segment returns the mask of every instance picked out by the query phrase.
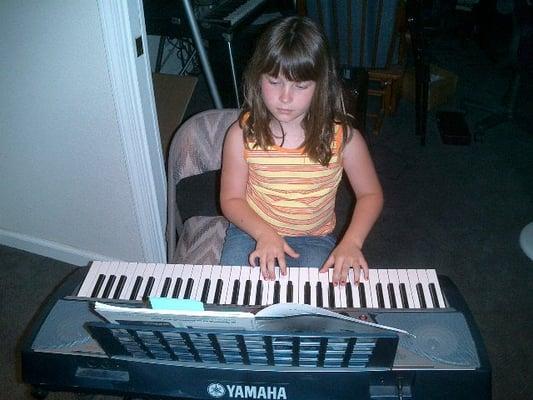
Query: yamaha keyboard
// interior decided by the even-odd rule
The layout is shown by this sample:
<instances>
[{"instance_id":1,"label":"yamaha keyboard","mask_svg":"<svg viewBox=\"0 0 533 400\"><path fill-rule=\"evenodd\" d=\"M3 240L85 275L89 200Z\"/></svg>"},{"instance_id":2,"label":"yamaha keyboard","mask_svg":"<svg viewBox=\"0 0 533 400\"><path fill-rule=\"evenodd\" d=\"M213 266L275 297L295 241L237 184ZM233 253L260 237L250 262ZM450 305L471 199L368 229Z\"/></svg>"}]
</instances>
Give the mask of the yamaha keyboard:
<instances>
[{"instance_id":1,"label":"yamaha keyboard","mask_svg":"<svg viewBox=\"0 0 533 400\"><path fill-rule=\"evenodd\" d=\"M22 380L40 390L58 390L191 399L231 398L296 399L489 399L491 395L491 370L479 331L462 297L450 280L429 269L370 269L370 279L358 281L352 276L346 286L331 286L331 274L308 268L288 268L288 274L273 281L262 280L258 268L175 264L154 264L111 262L94 262L90 267L77 269L54 292L35 318L22 345ZM150 296L202 300L208 309L250 311L254 313L270 304L288 302L315 305L352 317L407 331L412 335L370 329L351 323L337 323L308 316L265 323L261 330L252 332L195 330L161 325L110 324L93 311L94 300L132 307L144 307L143 299Z\"/></svg>"}]
</instances>

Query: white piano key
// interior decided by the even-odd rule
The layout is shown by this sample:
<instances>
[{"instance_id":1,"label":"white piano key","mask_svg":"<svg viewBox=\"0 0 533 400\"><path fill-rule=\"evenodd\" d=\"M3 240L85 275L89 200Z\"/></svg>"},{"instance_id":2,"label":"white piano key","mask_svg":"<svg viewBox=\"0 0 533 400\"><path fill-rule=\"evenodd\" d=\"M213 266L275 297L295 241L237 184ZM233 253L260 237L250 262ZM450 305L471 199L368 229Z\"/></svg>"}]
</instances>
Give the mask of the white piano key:
<instances>
[{"instance_id":1,"label":"white piano key","mask_svg":"<svg viewBox=\"0 0 533 400\"><path fill-rule=\"evenodd\" d=\"M223 281L223 285L220 298L220 304L227 304L226 301L226 297L228 292L231 292L230 281L233 268L232 266L222 266L221 275L221 280Z\"/></svg>"},{"instance_id":2,"label":"white piano key","mask_svg":"<svg viewBox=\"0 0 533 400\"><path fill-rule=\"evenodd\" d=\"M334 286L329 286L333 288L334 298L334 307L337 308L341 304L340 297L340 285ZM329 278L328 280L330 284L331 283L333 282L333 278L334 268L330 268L328 272Z\"/></svg>"},{"instance_id":3,"label":"white piano key","mask_svg":"<svg viewBox=\"0 0 533 400\"><path fill-rule=\"evenodd\" d=\"M350 268L349 271L347 284L351 285L352 295L353 307L355 308L359 308L361 307L359 290L359 282L356 282L355 278L355 274L353 268Z\"/></svg>"},{"instance_id":4,"label":"white piano key","mask_svg":"<svg viewBox=\"0 0 533 400\"><path fill-rule=\"evenodd\" d=\"M407 271L406 269L399 269L397 270L398 274L398 277L400 285L403 284L405 288L406 295L408 306L408 308L415 308L415 305L411 291L411 288ZM401 303L401 299L400 297L400 301Z\"/></svg>"},{"instance_id":5,"label":"white piano key","mask_svg":"<svg viewBox=\"0 0 533 400\"><path fill-rule=\"evenodd\" d=\"M115 271L116 279L110 294L110 298L115 298L115 294L119 300L126 290L127 292L127 287L131 280L131 263L123 262L118 262ZM119 288L119 284L121 279L123 280L122 287L118 293Z\"/></svg>"},{"instance_id":6,"label":"white piano key","mask_svg":"<svg viewBox=\"0 0 533 400\"><path fill-rule=\"evenodd\" d=\"M200 277L197 291L196 296L196 300L201 301L204 303L206 302L202 300L202 297L206 283L209 280L211 286L210 276L211 278L212 266L210 265L203 265L202 267L202 271Z\"/></svg>"},{"instance_id":7,"label":"white piano key","mask_svg":"<svg viewBox=\"0 0 533 400\"><path fill-rule=\"evenodd\" d=\"M172 298L173 296L175 287L179 277L180 279L181 277L182 272L183 268L183 264L171 264L171 271L169 271L169 276L171 280L171 283L166 297L168 298Z\"/></svg>"},{"instance_id":8,"label":"white piano key","mask_svg":"<svg viewBox=\"0 0 533 400\"><path fill-rule=\"evenodd\" d=\"M128 269L127 271L127 266L128 264L124 262L115 262L113 268L113 273L116 277L109 294L109 298L113 298L116 291L118 287L119 281L121 277L123 275L127 277ZM122 291L125 290L123 286ZM127 278L126 281L127 283Z\"/></svg>"},{"instance_id":9,"label":"white piano key","mask_svg":"<svg viewBox=\"0 0 533 400\"><path fill-rule=\"evenodd\" d=\"M128 278L119 298L122 300L129 300L134 286L137 275L137 271L139 271L139 275L143 275L141 274L145 267L145 264L141 263L136 263L128 262L123 264L125 264L125 268L128 272L127 274Z\"/></svg>"},{"instance_id":10,"label":"white piano key","mask_svg":"<svg viewBox=\"0 0 533 400\"><path fill-rule=\"evenodd\" d=\"M250 305L255 305L256 303L257 286L260 279L261 273L260 268L258 267L251 267L250 276L251 285L250 298Z\"/></svg>"},{"instance_id":11,"label":"white piano key","mask_svg":"<svg viewBox=\"0 0 533 400\"><path fill-rule=\"evenodd\" d=\"M319 280L319 268L315 267L310 267L309 270L309 280L311 288L311 300L310 304L313 306L317 306L317 283Z\"/></svg>"},{"instance_id":12,"label":"white piano key","mask_svg":"<svg viewBox=\"0 0 533 400\"><path fill-rule=\"evenodd\" d=\"M260 279L262 287L262 293L260 305L267 305L268 296L269 288L270 288L268 280L264 278L263 274L260 274Z\"/></svg>"},{"instance_id":13,"label":"white piano key","mask_svg":"<svg viewBox=\"0 0 533 400\"><path fill-rule=\"evenodd\" d=\"M397 269L387 269L389 281L392 285L397 308L403 308L399 287L400 283Z\"/></svg>"},{"instance_id":14,"label":"white piano key","mask_svg":"<svg viewBox=\"0 0 533 400\"><path fill-rule=\"evenodd\" d=\"M372 295L370 280L370 271L373 269L369 269L369 276L368 280L364 278L364 274L362 269L360 269L360 273L359 282L363 285L362 287L364 290L364 295L366 306L367 308L372 307L373 300Z\"/></svg>"},{"instance_id":15,"label":"white piano key","mask_svg":"<svg viewBox=\"0 0 533 400\"><path fill-rule=\"evenodd\" d=\"M95 261L91 263L91 265L87 267L88 269L87 273L78 292L78 297L88 297L90 296L101 270L107 270L108 264L103 262Z\"/></svg>"},{"instance_id":16,"label":"white piano key","mask_svg":"<svg viewBox=\"0 0 533 400\"><path fill-rule=\"evenodd\" d=\"M105 278L100 287L98 291L93 297L98 298L103 298L105 287L116 266L116 262L106 262L106 267L101 269L100 274L101 274L105 276ZM97 280L93 281L95 285L98 279L97 275Z\"/></svg>"},{"instance_id":17,"label":"white piano key","mask_svg":"<svg viewBox=\"0 0 533 400\"><path fill-rule=\"evenodd\" d=\"M411 308L421 308L421 307L416 287L416 285L418 282L418 275L416 269L407 269L407 274L409 281L409 287L411 294L411 295L413 302L413 307Z\"/></svg>"},{"instance_id":18,"label":"white piano key","mask_svg":"<svg viewBox=\"0 0 533 400\"><path fill-rule=\"evenodd\" d=\"M182 274L181 276L182 280L182 284L179 295L178 294L178 299L183 299L185 298L186 290L188 284L189 278L191 278L194 266L190 264L183 264Z\"/></svg>"},{"instance_id":19,"label":"white piano key","mask_svg":"<svg viewBox=\"0 0 533 400\"><path fill-rule=\"evenodd\" d=\"M167 295L171 290L172 278L171 278L174 267L172 264L157 264L156 270L159 277L157 281L151 296L154 297L167 297L163 295L163 290L165 286L165 283L168 279L169 285Z\"/></svg>"},{"instance_id":20,"label":"white piano key","mask_svg":"<svg viewBox=\"0 0 533 400\"><path fill-rule=\"evenodd\" d=\"M153 297L159 297L164 284L164 276L166 269L167 264L157 263L156 262L153 274L155 280L150 296Z\"/></svg>"},{"instance_id":21,"label":"white piano key","mask_svg":"<svg viewBox=\"0 0 533 400\"><path fill-rule=\"evenodd\" d=\"M138 292L137 293L136 300L142 300L149 278L153 276L153 272L155 267L155 263L148 263L150 264L146 264L144 269L142 272L143 279L140 287Z\"/></svg>"},{"instance_id":22,"label":"white piano key","mask_svg":"<svg viewBox=\"0 0 533 400\"><path fill-rule=\"evenodd\" d=\"M298 271L299 279L298 277L298 282L297 293L298 291L297 302L300 304L305 304L305 286L308 281L309 283L309 276L308 269L303 267L299 267L301 268L296 268Z\"/></svg>"},{"instance_id":23,"label":"white piano key","mask_svg":"<svg viewBox=\"0 0 533 400\"><path fill-rule=\"evenodd\" d=\"M202 272L202 271L204 267L203 265L193 265L193 267L191 277L193 280L193 284L191 293L190 298L192 300L199 300L198 292L201 291L200 287L200 283Z\"/></svg>"},{"instance_id":24,"label":"white piano key","mask_svg":"<svg viewBox=\"0 0 533 400\"><path fill-rule=\"evenodd\" d=\"M221 304L232 304L232 302L234 295L235 286L235 282L239 282L239 287L240 285L240 279L241 267L236 266L232 266L234 267L231 267L231 271L229 280L228 285L228 290L227 290L224 303L221 302ZM240 287L239 290L240 292Z\"/></svg>"},{"instance_id":25,"label":"white piano key","mask_svg":"<svg viewBox=\"0 0 533 400\"><path fill-rule=\"evenodd\" d=\"M337 287L335 288L338 290L339 298L339 302L336 302L336 308L346 308L347 306L346 293L346 286L339 283Z\"/></svg>"},{"instance_id":26,"label":"white piano key","mask_svg":"<svg viewBox=\"0 0 533 400\"><path fill-rule=\"evenodd\" d=\"M264 283L266 287L266 296L265 303L263 303L267 305L271 305L273 304L274 294L275 280L268 280ZM276 267L275 266L275 274L276 280L279 275L278 273L280 268Z\"/></svg>"},{"instance_id":27,"label":"white piano key","mask_svg":"<svg viewBox=\"0 0 533 400\"><path fill-rule=\"evenodd\" d=\"M318 277L319 275L319 281L321 284L322 296L322 307L326 308L329 307L329 294L328 296L329 290L329 270L325 272L319 272Z\"/></svg>"},{"instance_id":28,"label":"white piano key","mask_svg":"<svg viewBox=\"0 0 533 400\"><path fill-rule=\"evenodd\" d=\"M122 300L129 300L131 292L132 292L136 277L135 273L137 269L142 270L145 264L140 264L128 262L120 262L127 278L126 282L120 294L119 299Z\"/></svg>"},{"instance_id":29,"label":"white piano key","mask_svg":"<svg viewBox=\"0 0 533 400\"><path fill-rule=\"evenodd\" d=\"M219 278L220 280L222 267L219 265L213 265L211 270L210 277L211 282L207 299L207 304L214 304L214 300L218 281Z\"/></svg>"},{"instance_id":30,"label":"white piano key","mask_svg":"<svg viewBox=\"0 0 533 400\"><path fill-rule=\"evenodd\" d=\"M370 306L367 302L367 307L379 308L377 293L376 289L376 285L379 281L379 276L378 269L370 269L369 272L369 279L370 293L371 301ZM366 286L365 289L366 291Z\"/></svg>"},{"instance_id":31,"label":"white piano key","mask_svg":"<svg viewBox=\"0 0 533 400\"><path fill-rule=\"evenodd\" d=\"M425 301L427 309L428 308L434 308L429 288L429 284L427 274L425 269L418 269L417 272L418 278L418 282L421 284Z\"/></svg>"},{"instance_id":32,"label":"white piano key","mask_svg":"<svg viewBox=\"0 0 533 400\"><path fill-rule=\"evenodd\" d=\"M298 291L299 287L299 272L298 268L294 267L293 267L289 269L289 281L291 282L292 286L292 299L291 303L298 303L299 301L299 295Z\"/></svg>"},{"instance_id":33,"label":"white piano key","mask_svg":"<svg viewBox=\"0 0 533 400\"><path fill-rule=\"evenodd\" d=\"M280 303L287 303L287 285L289 281L289 274L288 270L287 270L285 275L281 275L281 270L280 273L279 281L280 283Z\"/></svg>"},{"instance_id":34,"label":"white piano key","mask_svg":"<svg viewBox=\"0 0 533 400\"><path fill-rule=\"evenodd\" d=\"M388 286L389 282L388 271L385 269L378 269L378 276L379 282L381 285L383 298L384 308L391 308L390 300L388 292Z\"/></svg>"},{"instance_id":35,"label":"white piano key","mask_svg":"<svg viewBox=\"0 0 533 400\"><path fill-rule=\"evenodd\" d=\"M240 283L240 288L237 303L239 305L244 305L244 298L246 286L246 282L249 280L252 267L248 266L243 266L242 268L241 266Z\"/></svg>"},{"instance_id":36,"label":"white piano key","mask_svg":"<svg viewBox=\"0 0 533 400\"><path fill-rule=\"evenodd\" d=\"M434 284L436 293L439 305L439 308L444 308L446 307L445 302L436 271L433 269L427 269L426 272L427 272L428 282Z\"/></svg>"},{"instance_id":37,"label":"white piano key","mask_svg":"<svg viewBox=\"0 0 533 400\"><path fill-rule=\"evenodd\" d=\"M105 274L105 278L98 293L97 298L104 298L105 289L106 289L108 285L111 285L111 288L116 285L118 281L118 277L116 275L116 271L119 263L116 261L110 261L107 270ZM112 298L113 293L110 289L106 298ZM114 277L112 285L111 282L112 277Z\"/></svg>"}]
</instances>

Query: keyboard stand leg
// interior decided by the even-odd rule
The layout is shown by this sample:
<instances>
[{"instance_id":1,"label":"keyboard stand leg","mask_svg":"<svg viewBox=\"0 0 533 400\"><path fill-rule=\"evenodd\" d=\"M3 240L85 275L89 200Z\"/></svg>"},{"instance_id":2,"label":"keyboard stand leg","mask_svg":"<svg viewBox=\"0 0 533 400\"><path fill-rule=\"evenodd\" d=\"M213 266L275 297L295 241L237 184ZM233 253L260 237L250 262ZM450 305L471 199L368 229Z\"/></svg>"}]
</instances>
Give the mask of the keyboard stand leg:
<instances>
[{"instance_id":1,"label":"keyboard stand leg","mask_svg":"<svg viewBox=\"0 0 533 400\"><path fill-rule=\"evenodd\" d=\"M214 79L211 67L203 45L202 38L189 0L183 0L183 4L192 33L193 38L203 69L215 107L218 109L222 109L223 107L215 80Z\"/></svg>"},{"instance_id":2,"label":"keyboard stand leg","mask_svg":"<svg viewBox=\"0 0 533 400\"><path fill-rule=\"evenodd\" d=\"M236 73L232 50L231 41L227 41L228 52L231 70L234 91L237 108L240 108L239 91L237 81Z\"/></svg>"}]
</instances>

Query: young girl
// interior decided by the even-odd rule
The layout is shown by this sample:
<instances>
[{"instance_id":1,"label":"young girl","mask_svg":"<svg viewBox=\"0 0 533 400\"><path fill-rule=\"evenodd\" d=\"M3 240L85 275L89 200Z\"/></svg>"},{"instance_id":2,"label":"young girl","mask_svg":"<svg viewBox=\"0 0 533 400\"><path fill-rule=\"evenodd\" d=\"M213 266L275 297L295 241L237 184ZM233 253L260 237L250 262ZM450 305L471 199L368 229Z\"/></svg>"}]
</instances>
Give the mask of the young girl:
<instances>
[{"instance_id":1,"label":"young girl","mask_svg":"<svg viewBox=\"0 0 533 400\"><path fill-rule=\"evenodd\" d=\"M383 201L382 190L364 140L359 132L348 124L344 110L340 83L322 31L309 18L289 17L273 24L262 34L244 76L244 91L245 103L239 119L229 129L224 143L220 199L223 213L230 222L221 257L221 265L259 265L265 279L275 279L276 262L284 275L288 266L320 267L320 273L334 267L333 280L335 285L346 283L349 268L353 268L357 281L362 267L366 280L369 268L361 250L365 239L380 213ZM338 245L331 234L335 226L335 199L343 168L356 195L357 201L349 227Z\"/></svg>"}]
</instances>

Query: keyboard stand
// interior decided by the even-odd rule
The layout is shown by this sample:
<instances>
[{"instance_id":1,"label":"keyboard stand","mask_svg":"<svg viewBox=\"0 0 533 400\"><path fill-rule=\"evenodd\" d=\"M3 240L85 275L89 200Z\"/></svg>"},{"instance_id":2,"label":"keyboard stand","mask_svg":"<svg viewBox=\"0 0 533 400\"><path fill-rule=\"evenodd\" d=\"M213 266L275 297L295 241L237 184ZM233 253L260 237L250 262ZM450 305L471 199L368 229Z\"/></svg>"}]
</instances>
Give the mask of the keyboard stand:
<instances>
[{"instance_id":1,"label":"keyboard stand","mask_svg":"<svg viewBox=\"0 0 533 400\"><path fill-rule=\"evenodd\" d=\"M189 23L193 38L203 69L210 92L213 99L214 104L217 109L222 109L223 107L215 80L212 71L203 43L202 37L191 5L189 0L183 0L183 6Z\"/></svg>"}]
</instances>

